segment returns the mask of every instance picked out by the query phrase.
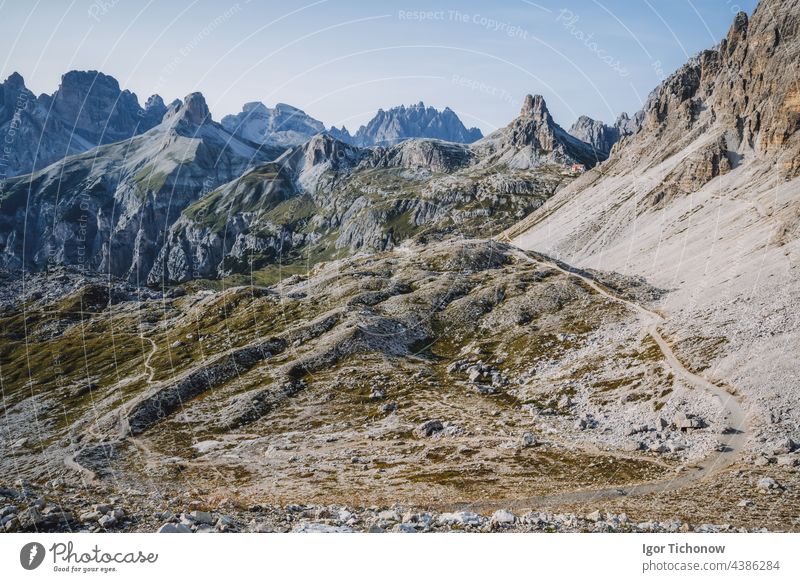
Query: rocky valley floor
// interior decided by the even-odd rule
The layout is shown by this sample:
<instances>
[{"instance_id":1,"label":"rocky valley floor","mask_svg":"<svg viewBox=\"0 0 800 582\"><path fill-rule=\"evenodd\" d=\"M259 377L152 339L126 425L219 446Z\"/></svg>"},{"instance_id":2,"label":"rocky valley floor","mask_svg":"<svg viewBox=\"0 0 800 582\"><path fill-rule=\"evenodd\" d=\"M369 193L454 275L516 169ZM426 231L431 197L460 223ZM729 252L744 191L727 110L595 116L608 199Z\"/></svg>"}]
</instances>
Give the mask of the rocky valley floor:
<instances>
[{"instance_id":1,"label":"rocky valley floor","mask_svg":"<svg viewBox=\"0 0 800 582\"><path fill-rule=\"evenodd\" d=\"M711 383L694 370L701 352L674 347L673 327L652 307L669 294L638 279L576 269L505 244L473 238L402 245L391 251L329 262L268 288L245 286L213 291L193 284L159 291L66 270L37 275L24 283L9 278L3 284L3 447L2 520L5 530L92 530L154 531L169 523L197 531L427 531L444 529L538 531L797 529L799 458L793 439L774 434L753 447L750 418L744 416L735 388Z\"/></svg>"}]
</instances>

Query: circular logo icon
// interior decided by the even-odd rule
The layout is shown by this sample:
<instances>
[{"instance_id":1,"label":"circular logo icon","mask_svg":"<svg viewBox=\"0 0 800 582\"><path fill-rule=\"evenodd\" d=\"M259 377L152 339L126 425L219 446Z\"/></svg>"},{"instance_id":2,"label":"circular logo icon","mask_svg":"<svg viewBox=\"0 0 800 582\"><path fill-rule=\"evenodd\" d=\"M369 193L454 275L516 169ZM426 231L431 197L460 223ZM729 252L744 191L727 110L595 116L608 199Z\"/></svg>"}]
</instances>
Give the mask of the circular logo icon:
<instances>
[{"instance_id":1,"label":"circular logo icon","mask_svg":"<svg viewBox=\"0 0 800 582\"><path fill-rule=\"evenodd\" d=\"M30 542L23 546L20 552L20 562L23 568L27 570L33 570L41 565L45 557L45 549L43 545L37 542Z\"/></svg>"}]
</instances>

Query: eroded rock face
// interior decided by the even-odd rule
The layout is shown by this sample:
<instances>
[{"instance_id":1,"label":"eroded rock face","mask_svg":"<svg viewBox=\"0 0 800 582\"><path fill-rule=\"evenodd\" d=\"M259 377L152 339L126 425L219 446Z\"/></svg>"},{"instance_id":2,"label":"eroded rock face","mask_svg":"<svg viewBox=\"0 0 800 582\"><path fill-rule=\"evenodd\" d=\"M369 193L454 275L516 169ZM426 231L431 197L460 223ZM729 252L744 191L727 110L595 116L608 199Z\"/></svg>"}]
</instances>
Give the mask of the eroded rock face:
<instances>
[{"instance_id":1,"label":"eroded rock face","mask_svg":"<svg viewBox=\"0 0 800 582\"><path fill-rule=\"evenodd\" d=\"M542 96L527 95L521 108L520 115L506 127L496 131L474 144L474 150L481 156L483 164L488 165L504 164L517 169L531 168L546 163L569 164L578 162L590 168L604 159L607 155L568 133L555 123Z\"/></svg>"},{"instance_id":2,"label":"eroded rock face","mask_svg":"<svg viewBox=\"0 0 800 582\"><path fill-rule=\"evenodd\" d=\"M145 132L160 123L166 110L159 96L153 96L143 109L139 104L136 94L121 89L114 78L95 71L70 71L63 76L59 88L52 95L42 94L38 98L25 88L23 78L15 72L0 86L1 107L0 112L0 135L6 143L12 144L11 151L0 168L0 177L16 176L44 167L66 156L81 153L99 145L117 142Z\"/></svg>"},{"instance_id":3,"label":"eroded rock face","mask_svg":"<svg viewBox=\"0 0 800 582\"><path fill-rule=\"evenodd\" d=\"M223 117L221 123L225 129L234 134L255 143L277 145L287 147L300 145L315 135L325 131L324 125L301 110L290 105L282 103L276 104L274 108L270 108L259 102L252 102L244 105L241 113Z\"/></svg>"},{"instance_id":4,"label":"eroded rock face","mask_svg":"<svg viewBox=\"0 0 800 582\"><path fill-rule=\"evenodd\" d=\"M428 138L459 143L471 143L481 138L482 134L478 128L467 129L455 113L447 107L441 111L420 102L416 105L395 107L388 110L379 110L375 117L357 131L352 137L344 126L340 129L331 128L330 133L338 139L362 147L382 146L388 147L413 138Z\"/></svg>"},{"instance_id":5,"label":"eroded rock face","mask_svg":"<svg viewBox=\"0 0 800 582\"><path fill-rule=\"evenodd\" d=\"M694 129L714 122L730 130L726 135L731 149L739 149L743 146L765 153L797 149L797 131L800 127L800 109L796 76L791 71L797 57L796 42L800 7L796 1L780 2L764 0L758 6L750 20L744 12L737 14L726 37L717 48L702 52L671 76L650 95L644 108L644 123L649 129L664 133L674 130ZM797 156L783 155L783 163L791 175L796 175Z\"/></svg>"},{"instance_id":6,"label":"eroded rock face","mask_svg":"<svg viewBox=\"0 0 800 582\"><path fill-rule=\"evenodd\" d=\"M211 121L202 94L192 94L182 103L173 105L162 123L145 134L108 146L102 157L91 152L65 160L28 176L0 182L0 205L4 211L0 217L0 244L3 248L0 264L5 267L37 270L56 264L75 265L145 282L162 246L166 227L176 221L184 207L207 192L243 173L250 166L262 162L276 152L265 148L258 149L235 138ZM150 105L159 108L158 100Z\"/></svg>"}]
</instances>

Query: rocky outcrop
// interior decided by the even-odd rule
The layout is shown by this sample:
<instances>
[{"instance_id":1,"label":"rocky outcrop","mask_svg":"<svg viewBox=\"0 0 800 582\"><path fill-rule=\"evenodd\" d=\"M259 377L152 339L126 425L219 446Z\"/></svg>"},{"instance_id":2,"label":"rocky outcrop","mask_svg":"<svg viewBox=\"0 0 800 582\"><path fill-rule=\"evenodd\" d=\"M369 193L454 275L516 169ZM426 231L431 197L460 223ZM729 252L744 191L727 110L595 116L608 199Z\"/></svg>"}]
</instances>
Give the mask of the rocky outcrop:
<instances>
[{"instance_id":1,"label":"rocky outcrop","mask_svg":"<svg viewBox=\"0 0 800 582\"><path fill-rule=\"evenodd\" d=\"M564 131L553 119L548 110L544 98L540 95L527 95L521 108L520 115L507 126L496 131L474 144L474 148L484 165L505 165L517 169L531 168L544 164L561 164L580 163L590 168L607 157L588 144Z\"/></svg>"},{"instance_id":2,"label":"rocky outcrop","mask_svg":"<svg viewBox=\"0 0 800 582\"><path fill-rule=\"evenodd\" d=\"M624 138L635 133L638 129L637 117L630 119L626 113L621 113L612 127L600 121L596 120L584 115L579 117L569 130L569 134L590 145L602 156L608 156L615 144Z\"/></svg>"},{"instance_id":3,"label":"rocky outcrop","mask_svg":"<svg viewBox=\"0 0 800 582\"><path fill-rule=\"evenodd\" d=\"M315 135L326 130L324 125L301 110L290 105L279 103L272 109L259 102L252 102L244 105L241 113L223 117L221 121L222 126L232 134L255 143L289 147L299 145Z\"/></svg>"},{"instance_id":4,"label":"rocky outcrop","mask_svg":"<svg viewBox=\"0 0 800 582\"><path fill-rule=\"evenodd\" d=\"M421 169L436 173L450 173L468 166L476 161L476 157L469 147L454 143L429 140L415 139L406 141L392 148L377 150L372 157L372 165L380 167L394 167L414 170Z\"/></svg>"},{"instance_id":5,"label":"rocky outcrop","mask_svg":"<svg viewBox=\"0 0 800 582\"><path fill-rule=\"evenodd\" d=\"M163 244L164 230L175 222L184 208L206 193L242 174L249 167L264 161L276 151L240 141L211 120L203 96L196 92L171 107L162 123L144 134L105 148L102 157L90 152L64 160L28 176L0 182L0 245L3 249L0 262L6 268L39 270L53 264L74 265L144 282Z\"/></svg>"},{"instance_id":6,"label":"rocky outcrop","mask_svg":"<svg viewBox=\"0 0 800 582\"><path fill-rule=\"evenodd\" d=\"M0 178L18 175L42 168L69 155L81 153L99 145L117 142L145 132L159 124L166 110L160 97L154 94L143 109L139 104L136 95L127 90L122 90L114 78L95 71L70 71L62 77L58 90L51 95L43 94L37 98L27 89L21 76L14 72L0 87L0 139L11 145L0 163Z\"/></svg>"},{"instance_id":7,"label":"rocky outcrop","mask_svg":"<svg viewBox=\"0 0 800 582\"><path fill-rule=\"evenodd\" d=\"M471 143L481 138L482 134L478 128L467 129L455 113L448 107L441 111L431 107L426 107L422 101L415 105L394 107L386 111L382 109L365 125L361 127L352 137L344 126L340 129L334 128L328 131L335 138L361 147L384 146L394 145L407 139L418 138L429 138L458 143Z\"/></svg>"},{"instance_id":8,"label":"rocky outcrop","mask_svg":"<svg viewBox=\"0 0 800 582\"><path fill-rule=\"evenodd\" d=\"M540 205L556 188L560 180L551 173L512 172L500 174L478 168L479 156L470 146L434 140L411 139L389 148L361 149L334 139L330 134L321 134L284 154L273 163L258 167L191 204L169 230L148 281L154 284L163 281L180 282L199 277L210 278L309 261L311 257L343 256L358 251L383 251L418 235L487 234L495 232Z\"/></svg>"}]
</instances>

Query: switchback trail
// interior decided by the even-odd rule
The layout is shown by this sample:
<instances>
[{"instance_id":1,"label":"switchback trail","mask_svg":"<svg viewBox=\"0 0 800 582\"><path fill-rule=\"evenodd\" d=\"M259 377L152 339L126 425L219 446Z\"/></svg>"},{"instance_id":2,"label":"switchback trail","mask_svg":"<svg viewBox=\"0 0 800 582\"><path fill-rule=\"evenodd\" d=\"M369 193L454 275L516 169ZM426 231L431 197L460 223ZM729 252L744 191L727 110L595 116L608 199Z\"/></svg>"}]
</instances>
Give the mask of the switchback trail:
<instances>
[{"instance_id":1,"label":"switchback trail","mask_svg":"<svg viewBox=\"0 0 800 582\"><path fill-rule=\"evenodd\" d=\"M555 269L569 276L578 277L594 291L610 300L624 305L635 312L649 336L655 341L673 373L694 389L705 391L713 396L720 406L719 414L724 420L726 430L718 436L719 446L703 459L684 471L666 478L632 485L610 486L604 488L581 490L503 501L460 504L459 507L486 511L492 509L519 509L591 501L623 496L632 496L671 491L683 488L724 470L736 462L746 442L748 430L746 416L737 398L727 391L690 371L681 363L659 330L659 325L664 322L663 316L634 302L614 294L583 273L565 267L555 261L533 258L524 251L518 250L517 257Z\"/></svg>"}]
</instances>

